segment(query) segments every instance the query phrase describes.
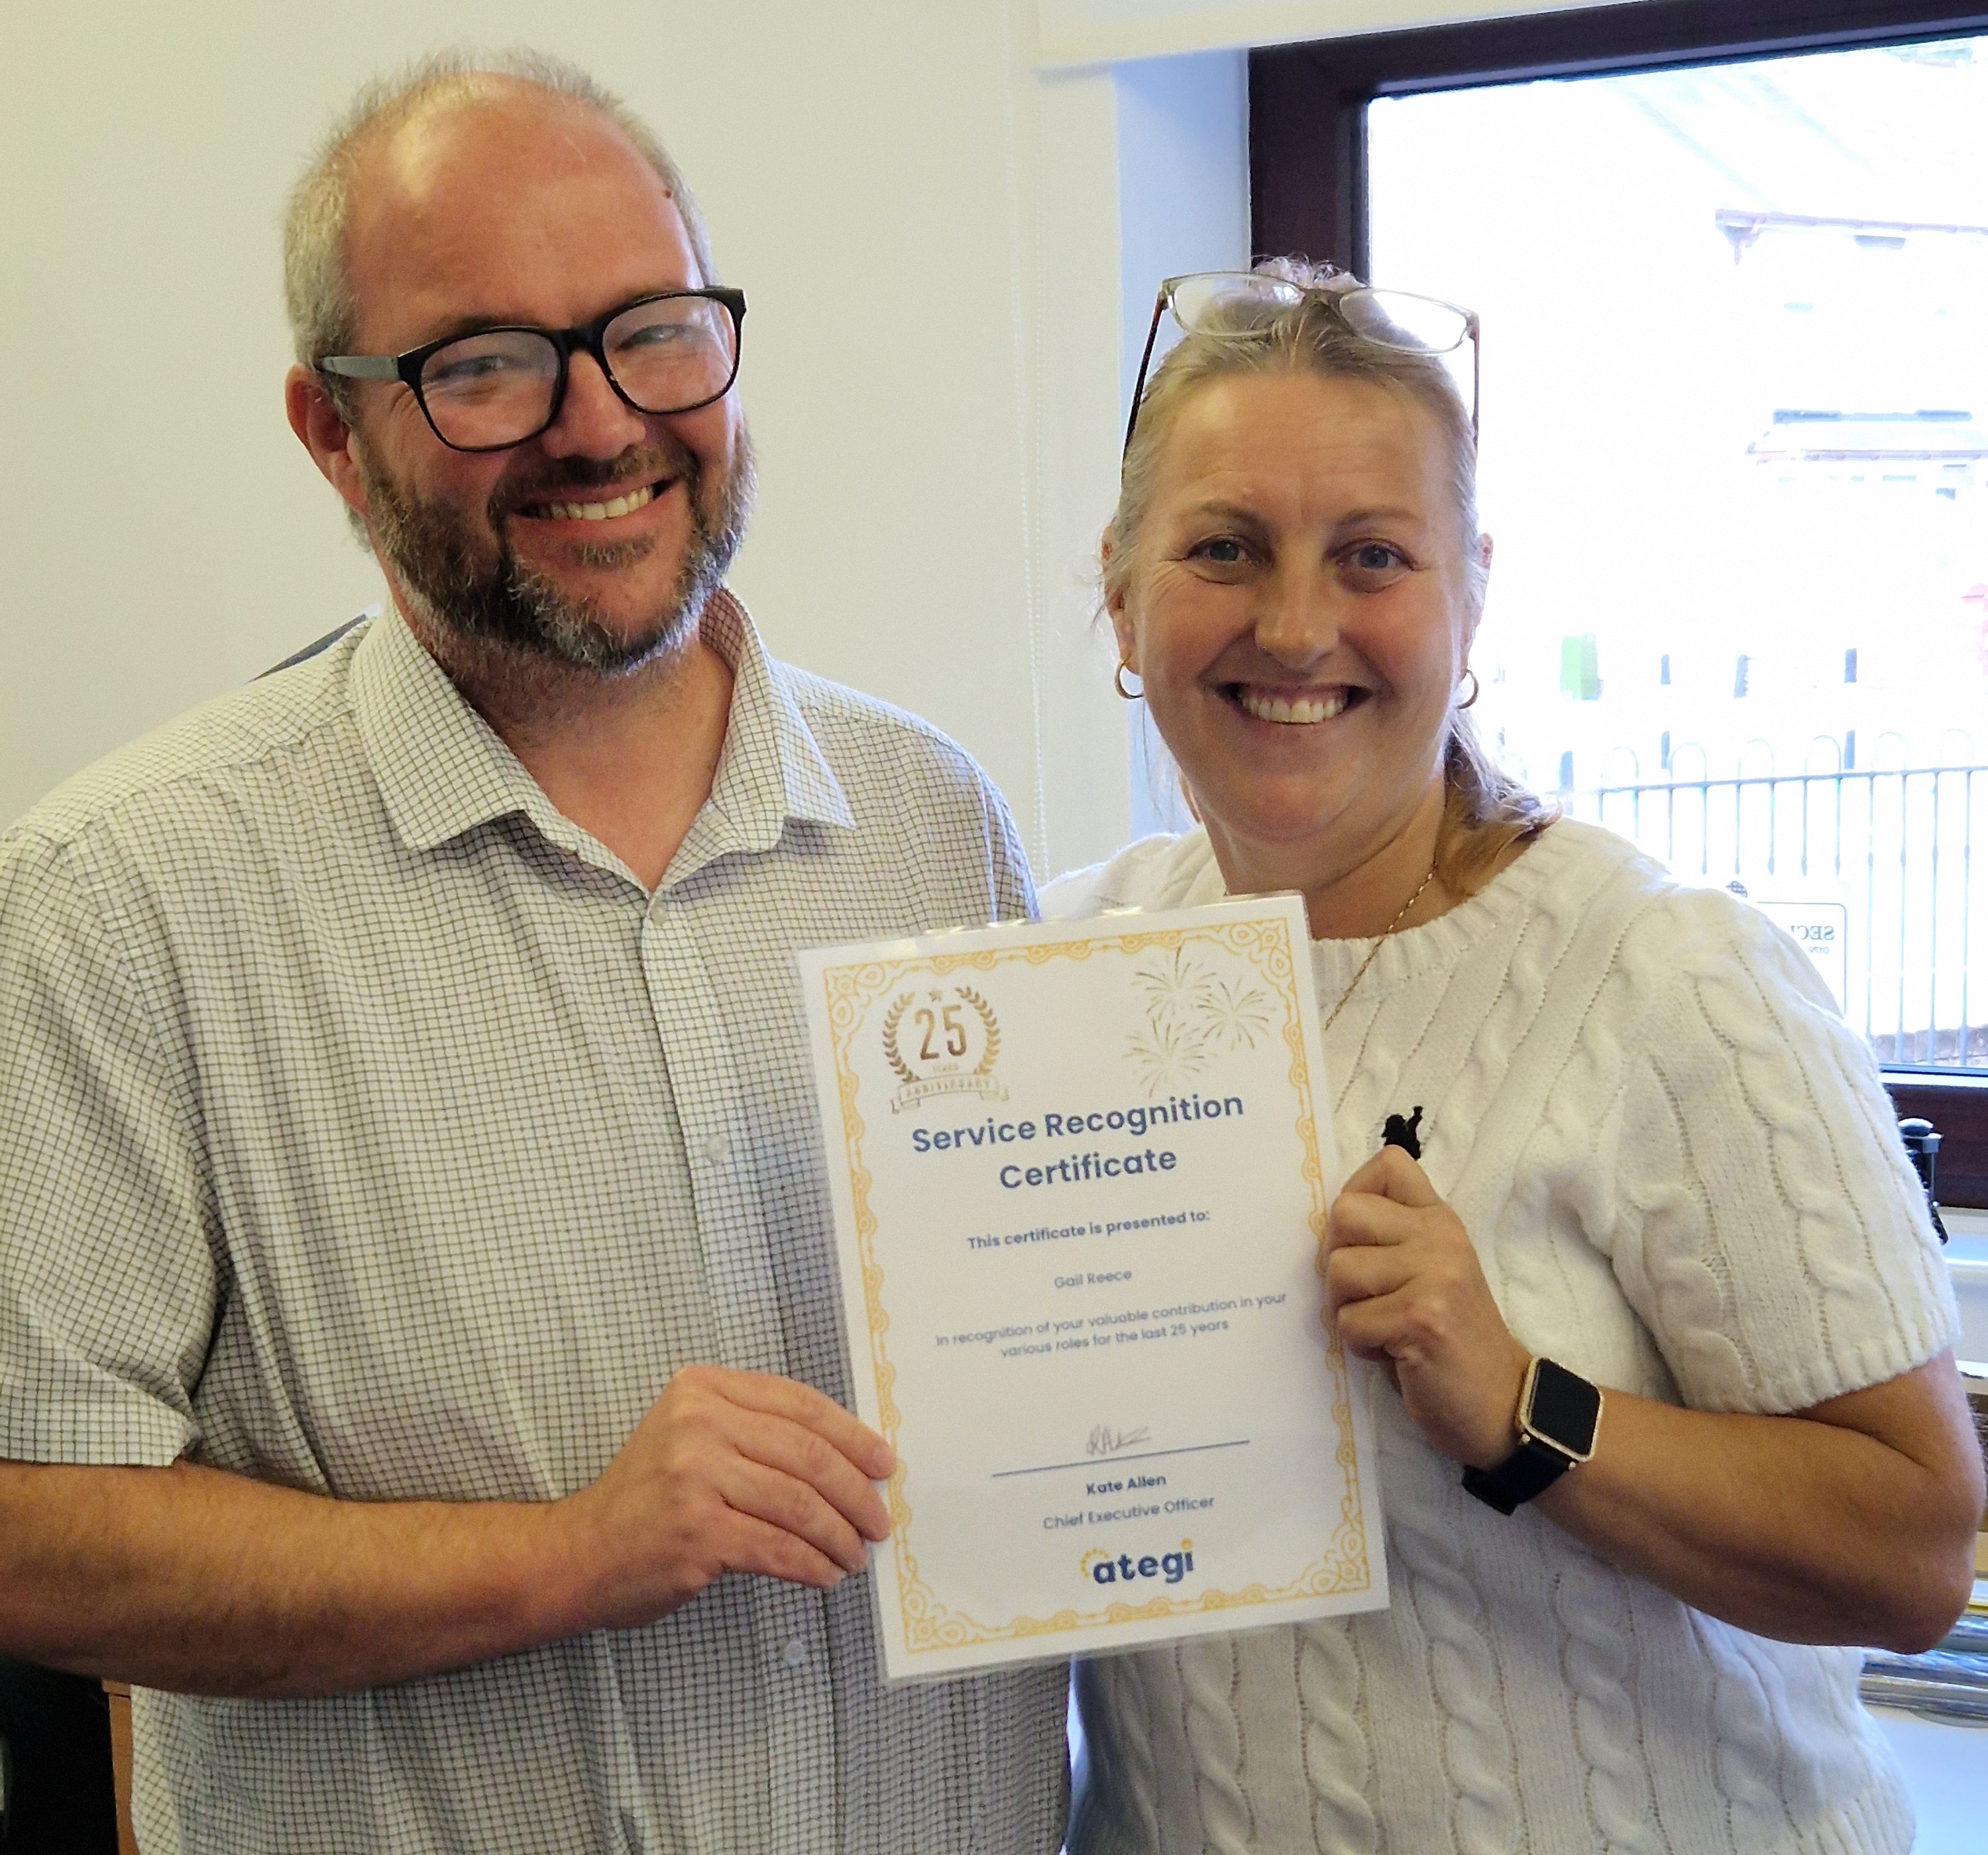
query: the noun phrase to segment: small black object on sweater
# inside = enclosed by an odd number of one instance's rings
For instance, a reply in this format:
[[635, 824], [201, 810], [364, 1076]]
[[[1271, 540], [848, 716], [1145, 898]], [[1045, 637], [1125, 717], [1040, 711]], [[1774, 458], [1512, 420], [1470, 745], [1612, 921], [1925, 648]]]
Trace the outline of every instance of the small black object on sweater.
[[1416, 1104], [1410, 1115], [1390, 1114], [1386, 1117], [1382, 1139], [1383, 1146], [1395, 1146], [1405, 1151], [1411, 1158], [1419, 1161], [1422, 1154], [1418, 1129], [1423, 1110], [1422, 1104]]

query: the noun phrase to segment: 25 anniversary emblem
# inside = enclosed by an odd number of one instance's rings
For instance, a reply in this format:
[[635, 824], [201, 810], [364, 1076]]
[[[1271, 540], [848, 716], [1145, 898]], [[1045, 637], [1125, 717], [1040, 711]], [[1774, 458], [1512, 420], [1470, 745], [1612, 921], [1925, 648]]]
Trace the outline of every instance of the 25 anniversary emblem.
[[990, 1100], [1006, 1100], [1007, 1090], [993, 1072], [1001, 1046], [997, 1016], [985, 997], [969, 985], [905, 992], [893, 999], [884, 1017], [881, 1036], [884, 1057], [902, 1085], [890, 1099], [894, 1114], [945, 1093], [971, 1093]]

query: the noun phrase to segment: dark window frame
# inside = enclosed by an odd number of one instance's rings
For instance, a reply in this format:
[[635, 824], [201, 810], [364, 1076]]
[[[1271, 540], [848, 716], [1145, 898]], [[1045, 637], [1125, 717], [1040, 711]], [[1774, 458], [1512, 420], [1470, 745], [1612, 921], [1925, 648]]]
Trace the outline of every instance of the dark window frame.
[[[1255, 49], [1248, 58], [1252, 248], [1259, 253], [1329, 259], [1364, 277], [1369, 267], [1364, 106], [1374, 99], [1490, 84], [1703, 64], [1988, 33], [1988, 11], [1932, 0], [1638, 0], [1635, 2]], [[1888, 1069], [1885, 1077], [1899, 1113], [1929, 1119], [1942, 1134], [1937, 1180], [1942, 1202], [1988, 1208], [1988, 1079]]]

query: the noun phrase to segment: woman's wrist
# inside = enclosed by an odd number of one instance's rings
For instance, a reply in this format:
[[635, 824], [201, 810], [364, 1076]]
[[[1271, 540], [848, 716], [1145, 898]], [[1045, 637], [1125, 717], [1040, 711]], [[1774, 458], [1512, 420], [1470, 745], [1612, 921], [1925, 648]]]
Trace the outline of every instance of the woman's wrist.
[[1521, 1441], [1518, 1424], [1520, 1401], [1533, 1355], [1508, 1334], [1509, 1352], [1501, 1370], [1490, 1377], [1491, 1389], [1483, 1401], [1484, 1423], [1469, 1447], [1455, 1457], [1463, 1466], [1483, 1470], [1494, 1469], [1510, 1458]]

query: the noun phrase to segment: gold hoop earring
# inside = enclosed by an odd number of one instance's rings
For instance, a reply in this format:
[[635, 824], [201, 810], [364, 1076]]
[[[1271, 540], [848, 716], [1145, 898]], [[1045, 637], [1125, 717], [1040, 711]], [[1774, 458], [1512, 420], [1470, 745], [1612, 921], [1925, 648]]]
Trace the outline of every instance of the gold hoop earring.
[[1456, 705], [1459, 710], [1469, 709], [1476, 702], [1481, 692], [1481, 688], [1474, 670], [1467, 666], [1463, 674], [1469, 678], [1472, 684], [1471, 693], [1468, 698], [1457, 702]]
[[1121, 661], [1114, 671], [1114, 684], [1117, 694], [1123, 699], [1131, 702], [1144, 699], [1143, 687], [1137, 691], [1127, 688], [1124, 678], [1129, 667], [1129, 661]]

